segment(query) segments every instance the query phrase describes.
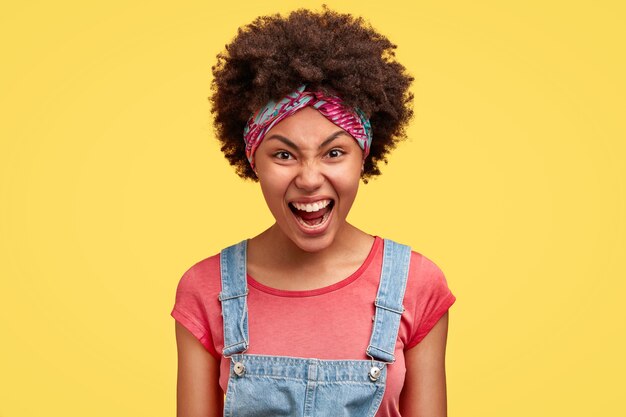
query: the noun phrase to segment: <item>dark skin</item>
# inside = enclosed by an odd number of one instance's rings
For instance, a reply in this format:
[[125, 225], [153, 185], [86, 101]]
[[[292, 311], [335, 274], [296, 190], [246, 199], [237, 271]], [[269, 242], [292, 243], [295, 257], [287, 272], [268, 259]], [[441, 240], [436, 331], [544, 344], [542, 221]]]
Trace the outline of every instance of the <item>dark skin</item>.
[[177, 400], [177, 417], [217, 417], [223, 415], [223, 402], [224, 394], [219, 386], [218, 380], [219, 376], [219, 363], [204, 347], [195, 336], [180, 324], [177, 321], [175, 327], [178, 355]]

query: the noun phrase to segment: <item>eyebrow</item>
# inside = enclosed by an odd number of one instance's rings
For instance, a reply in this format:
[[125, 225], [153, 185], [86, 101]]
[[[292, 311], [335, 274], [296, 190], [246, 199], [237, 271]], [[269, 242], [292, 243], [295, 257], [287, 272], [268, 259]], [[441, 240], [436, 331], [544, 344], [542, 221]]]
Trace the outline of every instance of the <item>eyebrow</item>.
[[[274, 134], [267, 138], [267, 140], [275, 139], [282, 142], [286, 145], [298, 151], [298, 146], [293, 142], [287, 138], [278, 134]], [[325, 139], [319, 146], [319, 150], [340, 136], [348, 133], [343, 130], [338, 130]]]

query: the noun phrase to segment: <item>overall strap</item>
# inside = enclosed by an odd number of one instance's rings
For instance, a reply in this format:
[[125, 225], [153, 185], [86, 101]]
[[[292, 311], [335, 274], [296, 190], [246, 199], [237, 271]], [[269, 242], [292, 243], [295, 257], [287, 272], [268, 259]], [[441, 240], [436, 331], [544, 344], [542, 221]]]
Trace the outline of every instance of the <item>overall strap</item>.
[[248, 291], [247, 284], [246, 259], [247, 239], [226, 248], [221, 251], [220, 256], [221, 290], [219, 297], [222, 307], [224, 338], [223, 356], [227, 357], [247, 350], [249, 344], [248, 329], [247, 295]]
[[403, 303], [407, 280], [411, 255], [411, 247], [385, 239], [384, 243], [382, 269], [379, 286], [375, 302], [376, 309], [372, 334], [369, 345], [366, 352], [368, 356], [378, 360], [390, 363], [395, 362], [394, 351], [402, 314], [404, 310]]

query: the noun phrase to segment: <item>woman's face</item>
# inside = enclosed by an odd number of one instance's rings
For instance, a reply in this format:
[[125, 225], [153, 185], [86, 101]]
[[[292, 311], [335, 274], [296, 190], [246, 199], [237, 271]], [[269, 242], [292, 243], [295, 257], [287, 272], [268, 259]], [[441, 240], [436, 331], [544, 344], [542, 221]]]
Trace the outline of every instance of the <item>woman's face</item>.
[[315, 252], [329, 247], [341, 232], [357, 193], [362, 168], [363, 152], [353, 137], [311, 107], [306, 107], [278, 123], [268, 132], [254, 155], [257, 175], [267, 204], [283, 234], [302, 250], [309, 252]]

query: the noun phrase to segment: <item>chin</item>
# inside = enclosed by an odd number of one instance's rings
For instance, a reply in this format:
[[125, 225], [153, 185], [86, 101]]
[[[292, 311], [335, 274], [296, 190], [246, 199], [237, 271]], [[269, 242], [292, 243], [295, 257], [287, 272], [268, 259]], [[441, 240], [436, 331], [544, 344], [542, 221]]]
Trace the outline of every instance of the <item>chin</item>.
[[305, 252], [312, 253], [320, 252], [326, 249], [331, 246], [334, 240], [334, 236], [328, 236], [313, 238], [314, 239], [309, 238], [301, 239], [303, 238], [291, 239], [294, 244], [300, 249]]
[[280, 232], [288, 243], [307, 253], [314, 253], [322, 251], [332, 246], [337, 236], [337, 230], [332, 226], [336, 226], [333, 224], [329, 225], [323, 233], [315, 234], [309, 234], [305, 233], [299, 228], [287, 221], [287, 225], [283, 224], [277, 223]]

